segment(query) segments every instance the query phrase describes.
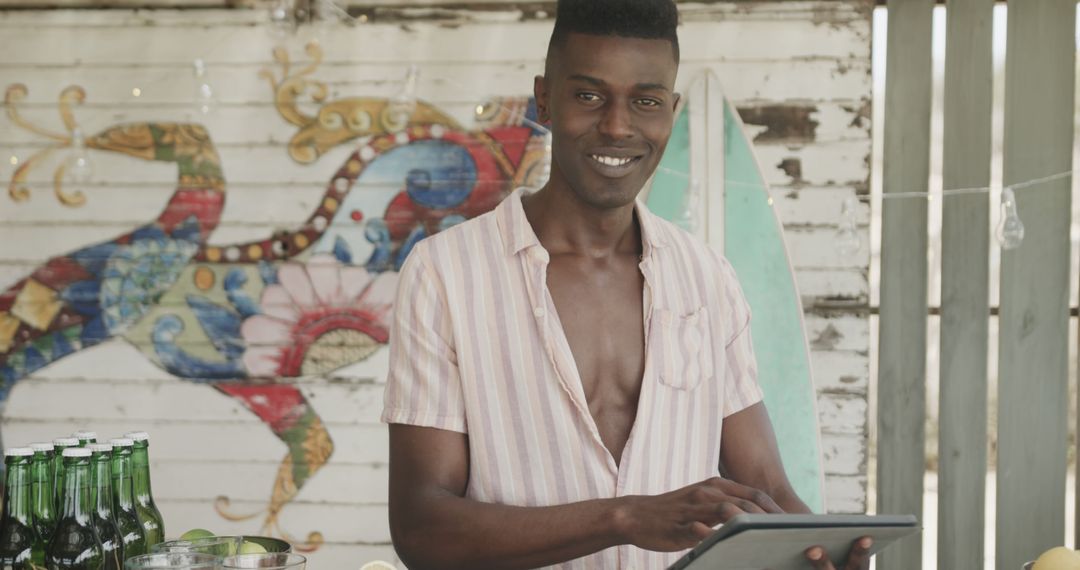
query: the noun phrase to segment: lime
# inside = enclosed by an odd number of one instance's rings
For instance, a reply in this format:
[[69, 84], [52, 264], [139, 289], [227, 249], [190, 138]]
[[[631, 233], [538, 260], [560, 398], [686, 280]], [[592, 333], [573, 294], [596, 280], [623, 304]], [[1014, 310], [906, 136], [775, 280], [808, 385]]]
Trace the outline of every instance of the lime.
[[256, 542], [244, 541], [241, 546], [239, 550], [239, 554], [257, 554], [266, 553], [267, 551], [262, 545]]
[[395, 566], [387, 562], [383, 561], [373, 561], [363, 565], [359, 570], [398, 570]]
[[214, 537], [215, 535], [210, 530], [195, 528], [197, 529], [191, 529], [180, 536], [180, 540], [196, 540], [198, 539]]

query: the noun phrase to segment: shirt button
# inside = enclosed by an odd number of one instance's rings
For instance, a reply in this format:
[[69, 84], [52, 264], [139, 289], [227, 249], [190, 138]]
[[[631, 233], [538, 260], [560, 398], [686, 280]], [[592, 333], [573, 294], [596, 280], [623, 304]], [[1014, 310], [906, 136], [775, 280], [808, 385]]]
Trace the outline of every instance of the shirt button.
[[540, 307], [535, 307], [533, 313], [536, 318], [540, 318], [544, 317], [546, 312], [545, 312], [544, 308]]

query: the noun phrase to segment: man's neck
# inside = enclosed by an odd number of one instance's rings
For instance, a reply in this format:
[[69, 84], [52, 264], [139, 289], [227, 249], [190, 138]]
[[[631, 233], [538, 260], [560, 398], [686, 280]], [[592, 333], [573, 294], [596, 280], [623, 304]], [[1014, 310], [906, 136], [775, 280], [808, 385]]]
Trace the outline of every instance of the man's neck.
[[599, 259], [630, 253], [640, 255], [643, 249], [640, 226], [635, 214], [635, 203], [611, 209], [597, 209], [583, 202], [569, 189], [562, 189], [550, 183], [523, 200], [523, 207], [527, 218], [543, 247], [552, 255], [567, 254]]

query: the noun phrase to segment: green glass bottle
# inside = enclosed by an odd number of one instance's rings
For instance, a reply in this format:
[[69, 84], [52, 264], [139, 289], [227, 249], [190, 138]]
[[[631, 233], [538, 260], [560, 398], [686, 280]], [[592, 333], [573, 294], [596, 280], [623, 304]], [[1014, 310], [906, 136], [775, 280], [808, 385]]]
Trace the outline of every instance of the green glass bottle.
[[78, 430], [70, 436], [79, 441], [79, 447], [85, 447], [92, 443], [97, 443], [97, 432], [86, 430]]
[[153, 499], [151, 486], [150, 469], [148, 454], [149, 436], [146, 432], [130, 432], [124, 435], [134, 441], [133, 456], [133, 478], [136, 506], [140, 522], [145, 530], [148, 548], [164, 540], [164, 526], [162, 516]]
[[68, 448], [73, 447], [78, 447], [79, 443], [78, 439], [69, 437], [62, 437], [54, 440], [54, 482], [55, 486], [54, 491], [54, 510], [59, 518], [63, 508], [63, 476], [64, 470], [63, 451]]
[[134, 441], [128, 438], [117, 438], [109, 441], [113, 448], [112, 463], [111, 467], [114, 496], [114, 512], [124, 545], [124, 559], [147, 553], [148, 549], [145, 536], [145, 531], [138, 518], [134, 496], [132, 468], [132, 456]]
[[64, 494], [63, 507], [53, 535], [47, 544], [45, 562], [48, 570], [99, 570], [104, 562], [101, 544], [92, 521], [92, 502], [90, 460], [91, 451], [85, 448], [69, 447], [63, 451], [64, 473], [63, 480]]
[[112, 445], [104, 443], [91, 443], [86, 446], [91, 452], [92, 506], [93, 504], [92, 521], [101, 543], [104, 560], [103, 570], [123, 570], [124, 555], [123, 548], [123, 539], [114, 514], [111, 469]]
[[57, 517], [57, 511], [54, 499], [55, 485], [55, 472], [54, 445], [50, 443], [34, 443], [29, 446], [34, 453], [31, 462], [31, 476], [32, 512], [35, 527], [43, 541], [47, 541], [51, 536], [54, 529]]
[[30, 465], [34, 452], [29, 447], [5, 449], [6, 477], [2, 519], [0, 519], [0, 568], [15, 570], [36, 570], [44, 566], [44, 543], [33, 524], [31, 497], [31, 486]]

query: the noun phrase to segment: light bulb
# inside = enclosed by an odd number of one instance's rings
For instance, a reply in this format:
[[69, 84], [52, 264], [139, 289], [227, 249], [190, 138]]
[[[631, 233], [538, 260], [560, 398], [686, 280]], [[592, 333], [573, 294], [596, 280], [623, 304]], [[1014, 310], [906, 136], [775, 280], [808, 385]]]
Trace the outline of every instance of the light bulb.
[[1018, 209], [1014, 192], [1011, 188], [1006, 187], [1002, 192], [1001, 201], [1001, 221], [996, 229], [996, 236], [1003, 250], [1012, 250], [1018, 248], [1022, 243], [1025, 233], [1025, 228], [1018, 214]]
[[688, 232], [695, 233], [697, 229], [697, 207], [700, 200], [701, 190], [701, 183], [696, 179], [691, 179], [683, 195], [683, 209], [677, 223], [681, 227]]
[[408, 124], [417, 106], [417, 96], [419, 71], [417, 66], [413, 64], [408, 67], [403, 85], [399, 92], [389, 101], [387, 110], [393, 130], [403, 130]]
[[89, 156], [85, 143], [85, 139], [81, 129], [77, 127], [72, 131], [72, 150], [65, 162], [65, 174], [68, 180], [78, 185], [83, 185], [89, 182], [93, 175], [93, 164]]
[[217, 106], [217, 99], [213, 88], [208, 79], [206, 66], [204, 60], [198, 58], [193, 61], [193, 70], [195, 81], [195, 91], [194, 95], [197, 111], [203, 115], [208, 115], [215, 111]]
[[858, 203], [856, 197], [850, 196], [844, 199], [841, 206], [841, 217], [838, 229], [834, 238], [834, 245], [838, 254], [845, 257], [853, 256], [859, 252], [862, 246], [861, 239], [857, 229], [857, 211]]
[[280, 39], [285, 37], [295, 29], [296, 21], [296, 16], [293, 3], [293, 0], [274, 0], [271, 4], [269, 10], [270, 30], [272, 35]]

